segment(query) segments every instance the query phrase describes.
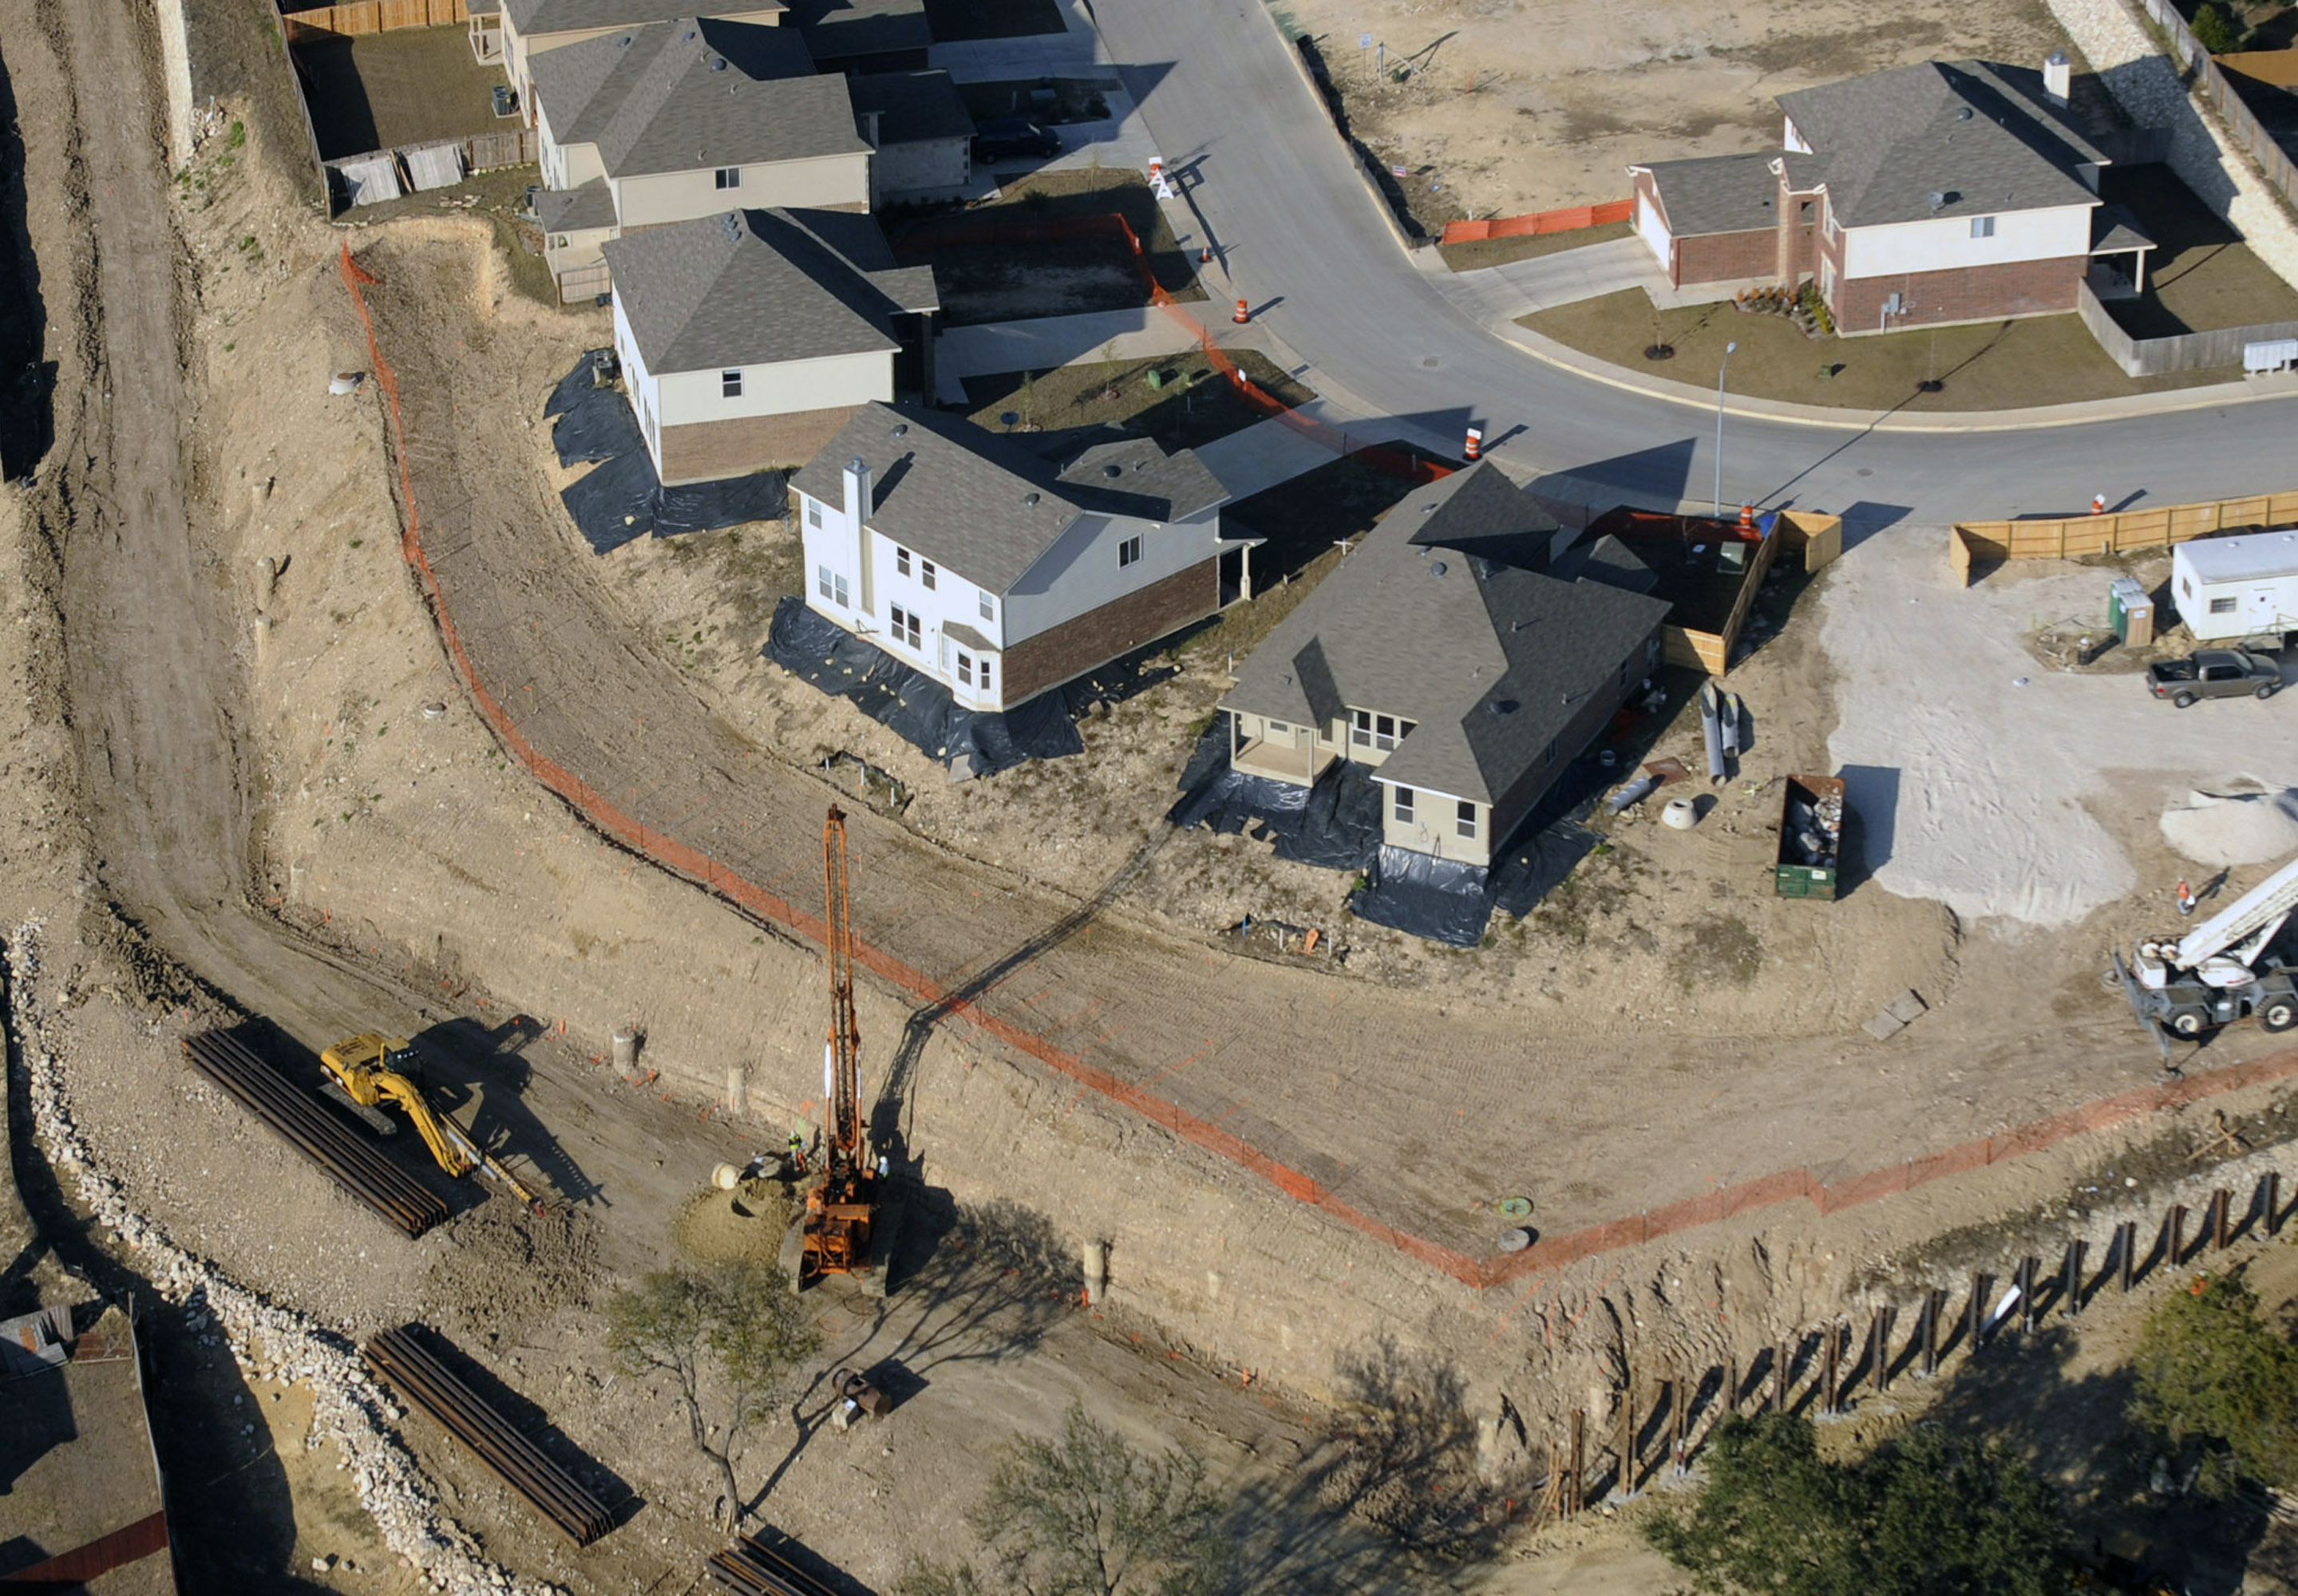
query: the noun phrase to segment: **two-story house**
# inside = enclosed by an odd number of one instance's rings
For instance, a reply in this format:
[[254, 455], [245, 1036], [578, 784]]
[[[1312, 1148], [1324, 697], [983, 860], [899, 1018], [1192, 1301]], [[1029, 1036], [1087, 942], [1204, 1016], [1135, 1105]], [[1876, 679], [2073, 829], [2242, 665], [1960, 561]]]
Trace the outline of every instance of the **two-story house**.
[[845, 78], [819, 75], [796, 29], [688, 17], [612, 31], [549, 53], [533, 64], [535, 109], [544, 191], [535, 205], [550, 264], [564, 302], [604, 292], [610, 284], [602, 246], [628, 230], [719, 215], [732, 208], [867, 210], [872, 205], [872, 146], [861, 130]]
[[1606, 727], [1628, 694], [1656, 669], [1668, 603], [1648, 593], [1653, 575], [1614, 540], [1579, 547], [1494, 465], [1484, 462], [1418, 490], [1392, 508], [1242, 665], [1220, 707], [1229, 712], [1232, 766], [1299, 788], [1313, 786], [1338, 760], [1364, 764], [1383, 790], [1384, 845], [1485, 867], [1566, 769]]
[[2148, 242], [2121, 218], [2101, 214], [2097, 174], [2107, 161], [2069, 111], [2071, 64], [2056, 53], [2039, 73], [1974, 61], [1919, 63], [1780, 96], [1783, 148], [1775, 152], [1655, 162], [1633, 167], [1634, 225], [1676, 287], [1756, 278], [1793, 287], [1812, 279], [1842, 334], [2072, 311], [2092, 263], [2113, 258], [2124, 276], [2142, 276]]
[[1244, 559], [1244, 540], [1223, 539], [1219, 511], [1228, 494], [1189, 450], [1167, 454], [1154, 440], [1134, 439], [1095, 446], [1059, 470], [1006, 438], [930, 409], [873, 404], [864, 407], [791, 480], [792, 514], [801, 531], [809, 607], [946, 686], [962, 708], [1002, 712], [1218, 611], [1224, 555]]
[[[500, 0], [499, 10], [479, 2], [470, 6], [474, 41], [482, 61], [492, 60], [498, 51], [508, 78], [532, 124], [533, 62], [552, 51], [611, 32], [690, 15], [696, 10], [695, 0]], [[783, 0], [730, 0], [726, 7], [711, 12], [716, 19], [775, 27], [786, 19]], [[492, 42], [489, 46], [476, 46], [482, 37]]]
[[931, 339], [938, 301], [930, 267], [897, 267], [874, 219], [865, 214], [786, 210], [742, 211], [641, 230], [604, 245], [613, 274], [614, 344], [642, 436], [662, 483], [678, 485], [796, 465], [815, 454], [864, 405], [931, 388]]

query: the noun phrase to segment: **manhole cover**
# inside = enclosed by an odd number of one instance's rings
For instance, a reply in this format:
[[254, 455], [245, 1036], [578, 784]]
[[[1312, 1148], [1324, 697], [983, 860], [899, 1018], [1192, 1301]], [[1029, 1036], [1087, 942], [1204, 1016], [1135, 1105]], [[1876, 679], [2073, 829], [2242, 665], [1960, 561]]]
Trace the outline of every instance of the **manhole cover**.
[[1530, 1247], [1533, 1239], [1533, 1232], [1525, 1227], [1501, 1230], [1497, 1239], [1498, 1249], [1504, 1253], [1520, 1253]]
[[1425, 368], [1434, 369], [1441, 366], [1442, 362], [1439, 357], [1431, 356], [1423, 358], [1421, 364]]
[[1859, 468], [1856, 473], [1861, 477], [1871, 477], [1873, 473], [1872, 468]]
[[1496, 1210], [1501, 1217], [1512, 1220], [1519, 1220], [1529, 1216], [1533, 1211], [1533, 1205], [1530, 1198], [1519, 1196], [1512, 1196], [1500, 1200], [1496, 1205]]

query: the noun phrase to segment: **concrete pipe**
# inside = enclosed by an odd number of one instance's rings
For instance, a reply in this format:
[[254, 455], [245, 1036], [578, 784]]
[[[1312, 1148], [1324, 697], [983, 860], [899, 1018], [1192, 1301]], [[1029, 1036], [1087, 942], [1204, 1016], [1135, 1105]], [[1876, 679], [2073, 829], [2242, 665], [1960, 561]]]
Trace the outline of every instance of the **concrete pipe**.
[[269, 614], [259, 613], [255, 616], [253, 625], [253, 636], [257, 655], [260, 660], [268, 654], [273, 626], [273, 620]]
[[731, 1113], [740, 1114], [747, 1112], [747, 1073], [745, 1065], [739, 1064], [729, 1065], [726, 1080], [726, 1102]]
[[612, 1038], [612, 1057], [614, 1066], [618, 1073], [629, 1073], [636, 1068], [641, 1042], [640, 1033], [633, 1028], [626, 1028], [616, 1032]]
[[1098, 1304], [1103, 1301], [1106, 1285], [1106, 1244], [1101, 1240], [1090, 1239], [1082, 1243], [1080, 1257], [1088, 1304]]
[[269, 611], [272, 604], [277, 574], [277, 563], [275, 557], [268, 555], [260, 557], [256, 562], [253, 585], [255, 607], [260, 612]]
[[1664, 808], [1661, 818], [1664, 825], [1674, 830], [1689, 830], [1697, 823], [1698, 814], [1696, 807], [1692, 801], [1685, 797], [1670, 800]]
[[741, 1171], [738, 1166], [722, 1162], [715, 1167], [712, 1176], [712, 1183], [717, 1189], [730, 1191], [734, 1190], [741, 1180]]

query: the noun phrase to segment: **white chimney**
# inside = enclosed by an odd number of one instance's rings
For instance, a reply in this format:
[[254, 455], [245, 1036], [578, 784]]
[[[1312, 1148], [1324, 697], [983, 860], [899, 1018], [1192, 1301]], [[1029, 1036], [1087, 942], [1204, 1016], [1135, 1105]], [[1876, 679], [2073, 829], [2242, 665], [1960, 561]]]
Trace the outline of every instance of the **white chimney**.
[[844, 469], [845, 514], [857, 533], [874, 507], [872, 497], [872, 473], [863, 459], [856, 457]]
[[2063, 50], [2054, 50], [2045, 62], [2043, 67], [2044, 86], [2048, 97], [2054, 105], [2063, 107], [2068, 104], [2071, 92], [2071, 67], [2070, 59]]

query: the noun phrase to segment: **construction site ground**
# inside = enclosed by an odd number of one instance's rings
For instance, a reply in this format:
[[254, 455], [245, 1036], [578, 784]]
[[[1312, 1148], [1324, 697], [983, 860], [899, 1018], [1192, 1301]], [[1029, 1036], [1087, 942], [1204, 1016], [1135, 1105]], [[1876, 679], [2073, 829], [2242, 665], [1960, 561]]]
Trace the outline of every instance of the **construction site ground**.
[[[1971, 0], [1921, 0], [1884, 18], [1842, 0], [1715, 8], [1674, 0], [1624, 13], [1550, 0], [1277, 0], [1270, 8], [1287, 37], [1312, 34], [1343, 96], [1353, 132], [1385, 162], [1408, 168], [1403, 187], [1424, 226], [1459, 216], [1509, 216], [1627, 198], [1630, 163], [1779, 148], [1778, 95], [1852, 76], [1929, 60], [1974, 56], [2033, 68], [2066, 40], [2041, 0], [1992, 6]], [[1376, 77], [1381, 45], [1392, 79]], [[1376, 49], [1357, 47], [1368, 33]]]
[[[604, 323], [520, 298], [487, 224], [448, 216], [338, 233], [299, 206], [268, 114], [203, 116], [197, 205], [176, 205], [154, 145], [156, 41], [127, 0], [0, 0], [60, 439], [33, 481], [0, 489], [0, 546], [17, 599], [1, 632], [0, 904], [15, 1015], [37, 1008], [95, 1158], [179, 1244], [350, 1337], [414, 1317], [436, 1324], [646, 1506], [594, 1549], [570, 1553], [420, 1419], [403, 1431], [451, 1513], [521, 1575], [601, 1592], [682, 1588], [709, 1546], [713, 1485], [662, 1390], [611, 1372], [596, 1306], [616, 1285], [725, 1229], [690, 1207], [715, 1164], [779, 1144], [815, 1103], [822, 982], [802, 926], [740, 914], [605, 840], [507, 758], [456, 678], [401, 551], [396, 466], [376, 390], [329, 399], [327, 375], [369, 361], [337, 257], [350, 236], [399, 391], [421, 539], [479, 679], [533, 746], [608, 801], [806, 913], [820, 884], [818, 747], [858, 751], [919, 794], [905, 813], [853, 818], [864, 1055], [888, 1137], [922, 1190], [917, 1275], [883, 1310], [824, 1293], [825, 1356], [778, 1417], [748, 1455], [768, 1518], [875, 1588], [915, 1549], [949, 1547], [988, 1457], [1014, 1435], [1048, 1433], [1070, 1398], [1141, 1440], [1188, 1440], [1260, 1536], [1268, 1589], [1434, 1587], [1339, 1509], [1359, 1496], [1479, 1502], [1533, 1468], [1529, 1450], [1621, 1367], [1697, 1359], [1811, 1321], [1944, 1229], [2052, 1204], [2104, 1155], [2171, 1131], [2153, 1118], [1824, 1218], [1797, 1202], [1476, 1290], [1429, 1261], [1492, 1257], [1501, 1196], [1529, 1194], [1557, 1234], [1803, 1164], [1832, 1181], [2146, 1083], [2154, 1057], [2096, 976], [2106, 947], [2158, 926], [2176, 872], [2154, 819], [2263, 704], [2178, 719], [2105, 677], [2011, 681], [2033, 617], [2083, 602], [2103, 573], [2052, 566], [1953, 592], [1936, 530], [1890, 528], [1774, 615], [1733, 684], [1754, 711], [1754, 747], [1692, 833], [1633, 820], [1544, 912], [1463, 953], [1349, 926], [1345, 967], [1288, 967], [1234, 954], [1213, 934], [1245, 909], [1337, 926], [1342, 880], [1160, 823], [1220, 662], [1183, 648], [1173, 677], [1087, 720], [1088, 756], [959, 786], [758, 660], [765, 582], [794, 564], [776, 528], [590, 556], [556, 505], [541, 398]], [[570, 1213], [537, 1227], [492, 1200], [408, 1244], [181, 1066], [183, 1032], [251, 1010], [310, 1048], [371, 1025], [418, 1037], [475, 1124]], [[214, 1429], [194, 1561], [204, 1587], [414, 1592], [327, 1448], [305, 1450], [302, 1397], [242, 1368], [180, 1319], [202, 1358], [183, 1399]], [[1782, 904], [1767, 893], [1773, 777], [1847, 763], [1871, 771], [1869, 861], [1840, 904]], [[892, 1360], [913, 1382], [887, 1424], [827, 1434], [819, 1378], [841, 1353]], [[1335, 1412], [1423, 1415], [1409, 1477], [1327, 1464]], [[1270, 1162], [1239, 1161], [1110, 1098], [1180, 1106]], [[1103, 1317], [1079, 1306], [1070, 1259], [1087, 1237], [1112, 1244]], [[2114, 765], [2064, 756], [2068, 703], [2096, 714]], [[1931, 1011], [1887, 1044], [1857, 1025], [1908, 987]], [[2197, 1073], [2269, 1050], [2242, 1029], [2204, 1050]], [[646, 1036], [636, 1076], [611, 1069], [608, 1038], [633, 1024]], [[261, 555], [284, 566], [259, 629], [250, 578]], [[1319, 1182], [1323, 1210], [1283, 1196], [1270, 1163]], [[1494, 1589], [1550, 1589], [1536, 1562], [1495, 1575]], [[1655, 729], [1652, 752], [1694, 755], [1682, 720]], [[2261, 1085], [2218, 1100], [2254, 1117], [2276, 1093]], [[12, 1151], [39, 1172], [12, 1092]], [[1491, 1427], [1504, 1397], [1533, 1439]]]

